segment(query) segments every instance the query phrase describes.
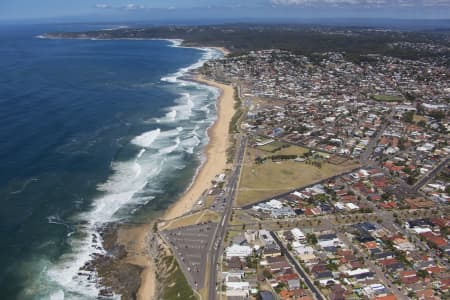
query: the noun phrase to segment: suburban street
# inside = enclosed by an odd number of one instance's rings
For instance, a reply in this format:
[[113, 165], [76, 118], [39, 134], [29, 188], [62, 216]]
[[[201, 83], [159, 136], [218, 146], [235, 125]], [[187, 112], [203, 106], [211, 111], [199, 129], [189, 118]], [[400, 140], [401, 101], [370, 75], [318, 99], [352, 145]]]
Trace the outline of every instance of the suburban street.
[[443, 170], [443, 169], [450, 161], [450, 157], [447, 158], [439, 163], [434, 169], [429, 172], [423, 177], [416, 182], [413, 187], [416, 191], [418, 190], [430, 180], [438, 173]]
[[313, 282], [309, 276], [298, 262], [292, 255], [284, 246], [277, 236], [272, 231], [271, 234], [272, 236], [280, 247], [283, 254], [287, 257], [289, 261], [300, 275], [310, 290], [311, 290], [312, 294], [316, 300], [325, 300], [326, 298], [322, 294], [319, 289], [315, 286]]
[[345, 243], [356, 253], [358, 253], [357, 256], [363, 259], [365, 264], [368, 266], [371, 271], [375, 273], [377, 277], [385, 286], [389, 288], [394, 295], [400, 300], [407, 300], [408, 298], [403, 295], [402, 291], [401, 291], [387, 278], [386, 277], [384, 273], [379, 266], [375, 265], [370, 259], [366, 259], [364, 254], [362, 254], [360, 249], [359, 249], [348, 239], [346, 235], [342, 233], [337, 233], [338, 237]]
[[[228, 225], [233, 209], [233, 204], [237, 192], [248, 139], [247, 134], [239, 133], [236, 137], [233, 167], [219, 195], [215, 199], [210, 208], [220, 215], [211, 226], [210, 242], [204, 242], [204, 249], [195, 254], [185, 250], [180, 251], [178, 258], [188, 263], [183, 271], [189, 273], [195, 272], [189, 283], [195, 290], [200, 291], [202, 287], [206, 288], [201, 295], [207, 299], [216, 300], [222, 287], [218, 269], [225, 247], [224, 242], [228, 230], [236, 230], [243, 227], [256, 230], [262, 228], [272, 231], [271, 234], [281, 248], [282, 252], [301, 277], [316, 300], [321, 300], [326, 298], [297, 260], [286, 248], [274, 232], [278, 230], [299, 227], [306, 227], [321, 231], [340, 229], [339, 238], [349, 246], [384, 286], [388, 288], [398, 299], [407, 299], [402, 288], [394, 284], [391, 277], [384, 273], [383, 269], [376, 263], [368, 258], [359, 247], [355, 246], [345, 233], [345, 225], [365, 221], [381, 223], [392, 232], [398, 232], [412, 241], [423, 251], [430, 250], [427, 245], [406, 229], [396, 224], [400, 224], [399, 219], [405, 221], [405, 210], [394, 209], [390, 210], [381, 209], [373, 201], [369, 201], [367, 195], [356, 190], [353, 195], [358, 197], [358, 204], [362, 204], [370, 211], [348, 215], [339, 214], [309, 217], [303, 215], [281, 220], [260, 218], [257, 222], [250, 213], [247, 221], [243, 220], [241, 224]], [[361, 163], [355, 168], [333, 174], [329, 177], [312, 182], [305, 186], [300, 186], [294, 189], [239, 208], [243, 210], [250, 209], [253, 205], [266, 202], [272, 199], [285, 197], [294, 192], [328, 182], [362, 169], [371, 169], [376, 168], [388, 178], [393, 174], [383, 167], [380, 157], [373, 158], [374, 151], [383, 136], [397, 120], [393, 118], [397, 110], [390, 109], [388, 114], [383, 118], [380, 126], [370, 135], [371, 137], [365, 145], [365, 150], [354, 158]], [[426, 184], [448, 165], [450, 158], [444, 158], [428, 172], [413, 185], [409, 185], [404, 178], [394, 177], [385, 191], [386, 195], [392, 195], [398, 199], [402, 199], [417, 196], [420, 188]], [[176, 235], [166, 239], [181, 242], [191, 249], [196, 249], [195, 245], [188, 244], [182, 235]], [[430, 255], [441, 265], [448, 267], [446, 262], [434, 253]], [[286, 142], [292, 145], [296, 145], [309, 149], [314, 149], [300, 143], [292, 142]], [[409, 209], [406, 214], [418, 216], [418, 212], [414, 209]], [[397, 154], [409, 154], [410, 148], [397, 151]], [[396, 157], [388, 153], [381, 157], [385, 159], [392, 159]], [[352, 191], [351, 184], [344, 183], [345, 189]], [[430, 210], [428, 214], [421, 214], [422, 218], [432, 216]], [[242, 99], [240, 85], [237, 89], [238, 96]], [[201, 242], [196, 237], [194, 241]], [[204, 263], [204, 268], [199, 266]], [[325, 151], [330, 154], [334, 153]]]

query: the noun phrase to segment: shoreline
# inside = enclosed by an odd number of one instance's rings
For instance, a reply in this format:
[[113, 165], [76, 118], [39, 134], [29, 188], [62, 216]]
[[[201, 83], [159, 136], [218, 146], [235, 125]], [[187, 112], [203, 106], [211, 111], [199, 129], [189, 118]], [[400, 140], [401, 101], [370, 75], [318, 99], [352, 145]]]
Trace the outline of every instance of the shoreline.
[[[209, 86], [218, 89], [220, 93], [216, 98], [214, 102], [216, 106], [216, 118], [209, 126], [206, 133], [208, 138], [208, 143], [201, 148], [202, 160], [195, 173], [190, 184], [181, 195], [176, 196], [176, 200], [164, 210], [159, 211], [152, 217], [140, 224], [108, 223], [101, 232], [103, 246], [106, 251], [106, 255], [100, 255], [87, 262], [85, 266], [92, 267], [97, 272], [100, 284], [104, 286], [99, 292], [100, 295], [111, 295], [115, 294], [122, 295], [126, 298], [131, 298], [141, 300], [151, 300], [158, 299], [161, 295], [161, 290], [165, 288], [167, 283], [159, 280], [166, 270], [158, 270], [160, 266], [158, 260], [160, 254], [158, 234], [154, 230], [158, 221], [172, 219], [188, 213], [194, 206], [202, 194], [212, 186], [212, 180], [219, 174], [224, 172], [229, 165], [227, 161], [227, 152], [230, 143], [229, 134], [229, 125], [234, 115], [234, 88], [230, 85], [226, 85], [205, 79], [195, 71], [201, 67], [199, 63], [194, 63], [195, 69], [191, 67], [184, 69], [184, 74], [176, 76], [183, 81], [191, 81], [204, 86]], [[221, 51], [225, 57], [228, 53], [225, 49], [206, 47], [195, 47], [206, 52]], [[171, 40], [173, 47], [185, 47], [178, 44], [180, 40]], [[210, 59], [203, 56], [203, 64]]]
[[[183, 45], [185, 40], [181, 39], [171, 38], [131, 38], [125, 37], [107, 38], [97, 37], [79, 36], [71, 37], [59, 36], [55, 36], [51, 34], [41, 34], [34, 37], [40, 39], [59, 40], [57, 39], [80, 40], [105, 41], [110, 40], [132, 40], [139, 41], [154, 40], [167, 41], [172, 43], [176, 47], [188, 48], [201, 49], [199, 50], [208, 49], [214, 49], [222, 53], [223, 53], [224, 57], [230, 54], [232, 52], [226, 48], [222, 46], [205, 46], [187, 45]], [[111, 30], [112, 31], [115, 29]], [[107, 31], [109, 30], [104, 30]]]
[[[205, 79], [200, 75], [195, 75], [191, 80], [197, 83], [214, 87], [220, 90], [220, 94], [216, 101], [217, 118], [208, 130], [208, 136], [209, 140], [203, 151], [204, 159], [202, 163], [198, 168], [196, 173], [191, 183], [179, 198], [162, 213], [162, 219], [166, 221], [183, 215], [189, 212], [203, 193], [211, 187], [211, 182], [216, 175], [221, 173], [231, 165], [227, 163], [227, 156], [226, 152], [230, 144], [229, 135], [229, 125], [233, 116], [235, 111], [234, 104], [234, 87]], [[157, 294], [158, 286], [153, 258], [149, 250], [149, 242], [152, 235], [151, 229], [155, 221], [154, 220], [146, 224], [130, 228], [129, 227], [119, 226], [118, 233], [117, 243], [126, 247], [128, 254], [125, 261], [131, 264], [136, 265], [142, 268], [140, 276], [140, 284], [136, 296], [138, 300], [146, 300], [155, 299]], [[213, 47], [204, 47], [207, 48], [213, 48], [222, 52], [226, 56], [230, 52], [225, 49]]]
[[[93, 256], [79, 269], [86, 268], [97, 276], [99, 286], [98, 291], [100, 295], [120, 294], [127, 298], [146, 299], [144, 300], [157, 299], [160, 295], [161, 289], [166, 283], [158, 281], [160, 272], [164, 273], [165, 270], [158, 270], [158, 264], [155, 260], [159, 252], [155, 247], [158, 236], [153, 230], [153, 226], [158, 219], [156, 218], [172, 219], [189, 212], [203, 193], [212, 186], [211, 181], [218, 174], [222, 173], [228, 166], [226, 153], [229, 146], [229, 124], [234, 114], [234, 87], [207, 80], [198, 75], [193, 75], [199, 67], [209, 60], [221, 56], [217, 54], [222, 53], [224, 57], [230, 54], [228, 50], [222, 47], [194, 45], [183, 45], [184, 41], [179, 39], [148, 38], [116, 38], [112, 39], [89, 37], [69, 37], [44, 35], [34, 37], [40, 39], [62, 39], [99, 41], [114, 40], [162, 40], [170, 43], [169, 47], [189, 48], [201, 50], [203, 54], [200, 60], [186, 68], [180, 68], [176, 74], [167, 74], [183, 81], [188, 80], [204, 86], [210, 86], [218, 89], [219, 94], [212, 99], [216, 106], [216, 120], [208, 122], [207, 132], [208, 140], [201, 148], [201, 161], [189, 185], [166, 209], [158, 211], [155, 215], [147, 218], [140, 224], [130, 224], [111, 221], [106, 221], [98, 231], [101, 237], [102, 246], [106, 253]], [[190, 78], [183, 78], [186, 74]]]
[[226, 153], [229, 146], [229, 124], [235, 112], [234, 105], [234, 90], [232, 86], [226, 85], [203, 78], [203, 76], [197, 75], [192, 80], [196, 82], [214, 87], [220, 90], [220, 95], [217, 101], [217, 118], [213, 125], [208, 130], [208, 134], [209, 140], [207, 145], [204, 150], [205, 160], [199, 168], [191, 184], [177, 201], [170, 206], [163, 215], [163, 219], [167, 220], [179, 217], [190, 211], [202, 194], [211, 186], [211, 182], [215, 176], [223, 172], [228, 167]]

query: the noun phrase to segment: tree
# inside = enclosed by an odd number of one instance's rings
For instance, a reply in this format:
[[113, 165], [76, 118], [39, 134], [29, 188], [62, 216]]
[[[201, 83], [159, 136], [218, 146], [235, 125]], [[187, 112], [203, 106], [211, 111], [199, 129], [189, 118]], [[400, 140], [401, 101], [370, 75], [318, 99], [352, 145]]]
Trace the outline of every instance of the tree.
[[263, 276], [268, 279], [271, 279], [273, 276], [271, 272], [267, 269], [264, 269], [263, 272]]
[[412, 111], [408, 111], [410, 112], [406, 112], [403, 116], [403, 120], [408, 123], [413, 123], [414, 117], [414, 112]]
[[391, 194], [390, 192], [386, 192], [381, 195], [382, 200], [386, 201], [389, 200], [390, 196], [391, 198]]
[[328, 270], [329, 269], [331, 271], [336, 271], [338, 269], [338, 265], [331, 260], [329, 260], [326, 266]]
[[408, 292], [407, 296], [410, 298], [414, 298], [416, 295], [416, 293], [412, 291]]
[[421, 120], [416, 124], [421, 127], [426, 127], [426, 121], [425, 120]]
[[246, 258], [246, 263], [249, 268], [256, 268], [257, 266], [257, 262], [255, 258], [250, 256], [249, 256], [247, 257]]
[[290, 251], [292, 251], [292, 244], [290, 243], [287, 244], [287, 249]]
[[406, 92], [404, 96], [405, 96], [405, 98], [409, 101], [414, 101], [416, 100], [416, 96], [413, 94], [409, 92]]
[[447, 185], [445, 189], [445, 192], [448, 194], [450, 194], [450, 185]]
[[424, 279], [429, 276], [428, 272], [425, 270], [418, 270], [417, 272], [417, 276], [423, 279]]
[[440, 121], [442, 119], [445, 117], [445, 112], [441, 111], [434, 111], [429, 114], [429, 115], [434, 118]]
[[306, 237], [308, 242], [309, 243], [313, 245], [316, 245], [318, 242], [316, 235], [312, 233], [308, 233]]
[[417, 181], [415, 177], [413, 176], [408, 176], [407, 180], [406, 178], [406, 183], [410, 185], [412, 185]]

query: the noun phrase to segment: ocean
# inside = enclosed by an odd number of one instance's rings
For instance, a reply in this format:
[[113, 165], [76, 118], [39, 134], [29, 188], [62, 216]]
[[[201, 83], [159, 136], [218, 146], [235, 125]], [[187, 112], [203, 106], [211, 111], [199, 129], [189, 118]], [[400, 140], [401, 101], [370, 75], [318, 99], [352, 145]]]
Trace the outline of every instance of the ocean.
[[189, 185], [203, 159], [203, 150], [208, 141], [207, 130], [216, 118], [216, 102], [219, 92], [214, 88], [181, 79], [181, 77], [207, 60], [222, 56], [217, 50], [179, 47], [178, 42], [161, 40], [55, 40], [35, 38], [45, 32], [102, 29], [106, 25], [56, 25], [18, 26], [0, 26], [0, 223], [0, 299], [94, 299], [98, 291], [94, 278], [78, 274], [79, 268], [95, 253], [103, 253], [98, 231], [100, 227], [110, 222], [138, 223], [147, 220], [170, 205]]

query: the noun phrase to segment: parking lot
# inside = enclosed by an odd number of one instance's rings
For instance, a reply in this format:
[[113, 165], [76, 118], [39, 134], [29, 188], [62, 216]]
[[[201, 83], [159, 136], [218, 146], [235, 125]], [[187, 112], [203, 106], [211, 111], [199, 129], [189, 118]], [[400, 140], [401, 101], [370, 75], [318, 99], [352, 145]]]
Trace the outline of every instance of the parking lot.
[[207, 261], [207, 253], [215, 228], [218, 225], [214, 223], [209, 223], [205, 224], [201, 224], [188, 226], [162, 232], [163, 237], [165, 238], [170, 245], [182, 269], [191, 285], [199, 289], [204, 286], [205, 273], [205, 269]]
[[227, 202], [223, 191], [220, 194], [215, 197], [213, 202], [211, 205], [210, 209], [215, 211], [219, 213], [223, 213], [224, 209], [225, 210]]

